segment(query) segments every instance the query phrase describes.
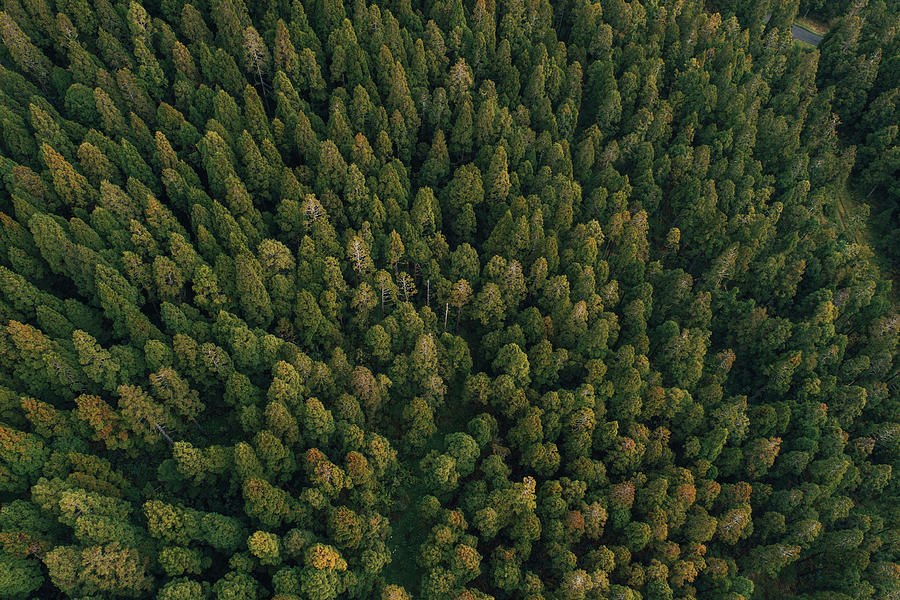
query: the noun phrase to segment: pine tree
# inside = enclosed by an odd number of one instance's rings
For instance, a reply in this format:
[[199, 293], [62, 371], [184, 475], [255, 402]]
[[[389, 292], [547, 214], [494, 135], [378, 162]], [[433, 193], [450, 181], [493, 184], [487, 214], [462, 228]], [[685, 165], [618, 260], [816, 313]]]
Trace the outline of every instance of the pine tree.
[[171, 444], [175, 443], [166, 431], [174, 419], [166, 408], [156, 402], [143, 390], [139, 387], [127, 385], [120, 385], [117, 389], [119, 410], [122, 418], [132, 432], [141, 437], [147, 445], [151, 445], [155, 443], [162, 437]]
[[263, 91], [263, 97], [267, 99], [266, 88], [266, 80], [271, 69], [271, 56], [265, 43], [254, 27], [250, 26], [243, 30], [243, 56], [245, 69], [251, 77], [256, 85]]
[[8, 12], [2, 11], [0, 15], [0, 34], [9, 53], [18, 66], [32, 75], [42, 87], [48, 86], [52, 66], [50, 61], [38, 47], [34, 45]]

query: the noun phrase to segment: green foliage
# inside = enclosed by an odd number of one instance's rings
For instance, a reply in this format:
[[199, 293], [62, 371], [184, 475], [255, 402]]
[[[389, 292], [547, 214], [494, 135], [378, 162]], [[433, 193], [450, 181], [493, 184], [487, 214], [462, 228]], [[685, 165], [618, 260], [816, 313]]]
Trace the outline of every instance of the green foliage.
[[[685, 1], [466, 2], [212, 1], [8, 0], [0, 15], [0, 597], [29, 598], [498, 600], [717, 599], [869, 600], [898, 593], [898, 315], [888, 264], [897, 257], [900, 36], [896, 3]], [[793, 48], [788, 25], [805, 11], [835, 21], [816, 53]], [[872, 251], [863, 227], [873, 218]]]
[[8, 555], [3, 555], [0, 559], [0, 589], [5, 597], [12, 599], [28, 598], [37, 589], [42, 585], [43, 579], [40, 568], [35, 560], [18, 558]]

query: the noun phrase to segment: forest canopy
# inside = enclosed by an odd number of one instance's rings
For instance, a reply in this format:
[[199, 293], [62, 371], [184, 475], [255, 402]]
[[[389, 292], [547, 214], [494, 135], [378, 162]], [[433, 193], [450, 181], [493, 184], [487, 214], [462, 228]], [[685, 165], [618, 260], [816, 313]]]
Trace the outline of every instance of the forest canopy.
[[[900, 264], [900, 10], [897, 2], [633, 0], [346, 0], [1, 0], [0, 5], [0, 597], [13, 599], [306, 600], [887, 600], [900, 594], [900, 383], [897, 360], [900, 319], [891, 277]], [[794, 44], [790, 26], [806, 13], [830, 22], [831, 30], [816, 49]], [[873, 219], [846, 219], [848, 197]]]

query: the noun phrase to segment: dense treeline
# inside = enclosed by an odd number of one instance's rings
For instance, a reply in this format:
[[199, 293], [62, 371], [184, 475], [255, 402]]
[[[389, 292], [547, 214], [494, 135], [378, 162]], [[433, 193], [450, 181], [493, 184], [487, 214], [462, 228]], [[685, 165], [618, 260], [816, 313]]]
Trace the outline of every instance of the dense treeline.
[[819, 87], [833, 94], [834, 108], [840, 119], [840, 132], [846, 143], [855, 145], [857, 154], [853, 180], [860, 194], [871, 206], [877, 233], [878, 247], [891, 260], [894, 271], [900, 270], [900, 149], [900, 12], [900, 4], [880, 0], [868, 4], [841, 20], [822, 45], [822, 63], [819, 75]]
[[[835, 214], [835, 197], [856, 182], [889, 189], [896, 143], [897, 41], [882, 1], [847, 16], [817, 51], [794, 50], [790, 28], [800, 4], [737, 3], [713, 13], [697, 0], [458, 1], [185, 0], [3, 0], [0, 24], [0, 596], [11, 598], [303, 599], [610, 600], [882, 599], [900, 596], [900, 490], [893, 472], [900, 456], [897, 350], [900, 320], [871, 249], [846, 237]], [[862, 86], [845, 64], [877, 55], [882, 65]]]

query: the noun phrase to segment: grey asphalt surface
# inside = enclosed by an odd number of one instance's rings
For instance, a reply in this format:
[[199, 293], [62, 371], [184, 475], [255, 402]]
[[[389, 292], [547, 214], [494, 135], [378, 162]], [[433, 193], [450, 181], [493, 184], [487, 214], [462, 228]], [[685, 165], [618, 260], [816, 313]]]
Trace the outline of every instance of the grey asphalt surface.
[[[797, 25], [792, 25], [792, 37], [799, 40], [813, 45], [817, 47], [824, 37], [802, 27]], [[767, 24], [771, 17], [771, 12], [764, 17], [764, 22]]]
[[817, 46], [822, 40], [824, 36], [816, 34], [804, 28], [797, 25], [792, 25], [792, 36], [796, 39]]

